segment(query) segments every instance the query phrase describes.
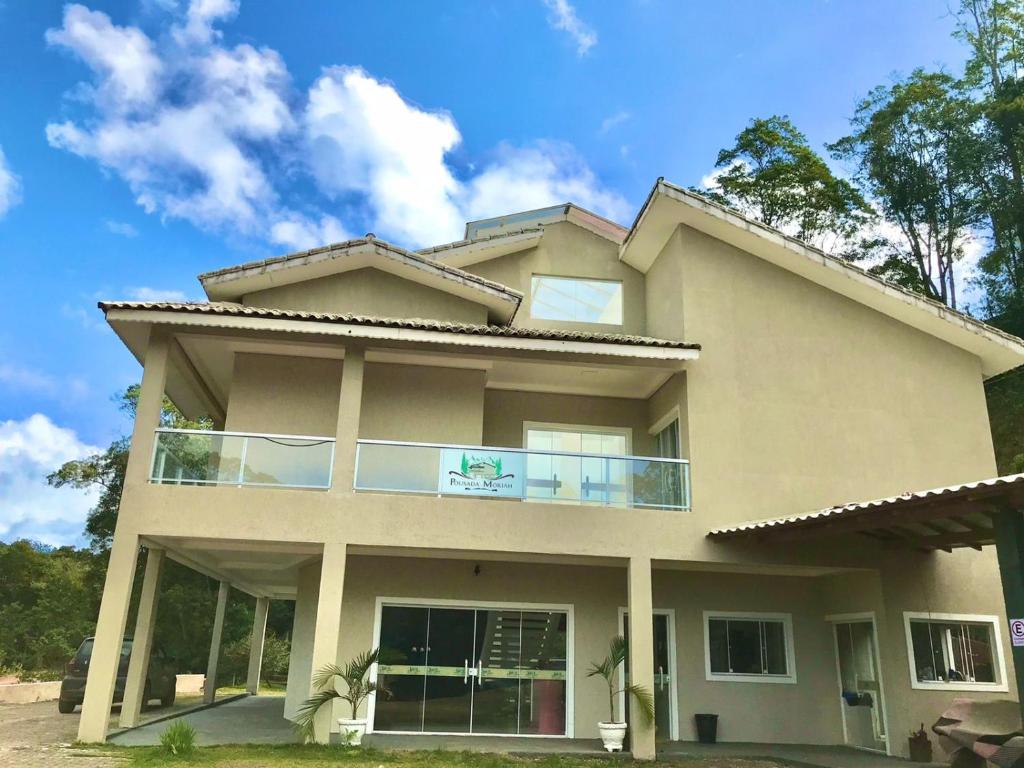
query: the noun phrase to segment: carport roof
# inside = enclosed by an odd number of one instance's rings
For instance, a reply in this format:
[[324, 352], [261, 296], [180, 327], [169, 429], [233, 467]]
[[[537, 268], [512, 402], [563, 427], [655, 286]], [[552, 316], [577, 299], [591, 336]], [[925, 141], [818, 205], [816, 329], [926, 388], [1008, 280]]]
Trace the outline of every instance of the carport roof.
[[714, 540], [749, 539], [761, 542], [793, 541], [811, 537], [855, 533], [885, 542], [901, 544], [924, 551], [945, 550], [961, 547], [979, 548], [996, 543], [992, 516], [1009, 509], [1024, 510], [1024, 474], [1013, 474], [962, 484], [912, 492], [874, 500], [849, 503], [791, 516], [749, 522], [710, 530], [706, 536]]

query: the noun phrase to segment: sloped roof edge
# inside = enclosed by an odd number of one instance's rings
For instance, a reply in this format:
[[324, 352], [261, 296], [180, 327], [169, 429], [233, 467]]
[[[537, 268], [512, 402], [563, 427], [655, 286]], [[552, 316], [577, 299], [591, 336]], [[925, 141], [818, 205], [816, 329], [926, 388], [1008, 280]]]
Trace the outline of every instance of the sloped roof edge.
[[[634, 253], [634, 245], [648, 221], [657, 201], [662, 197], [683, 204], [698, 213], [752, 235], [762, 251], [756, 246], [742, 249], [767, 260], [766, 252], [773, 248], [786, 258], [767, 259], [777, 265], [930, 334], [973, 352], [983, 358], [986, 376], [992, 376], [1024, 363], [1024, 340], [991, 326], [964, 313], [871, 274], [866, 270], [709, 199], [659, 178], [655, 183], [635, 219], [620, 249], [620, 259], [645, 273], [660, 251], [646, 246], [642, 255]], [[815, 265], [852, 280], [858, 285], [871, 289], [871, 302], [865, 300], [866, 292], [862, 290], [860, 296], [850, 296], [853, 291], [839, 290], [820, 279], [824, 272], [814, 269]], [[976, 337], [992, 348], [999, 347], [1001, 352], [986, 359], [978, 344], [967, 344], [964, 331]], [[947, 329], [947, 336], [959, 332], [962, 338], [959, 344], [937, 331], [934, 319], [942, 320]], [[907, 309], [915, 316], [917, 322], [908, 322]], [[901, 304], [905, 316], [895, 317]]]

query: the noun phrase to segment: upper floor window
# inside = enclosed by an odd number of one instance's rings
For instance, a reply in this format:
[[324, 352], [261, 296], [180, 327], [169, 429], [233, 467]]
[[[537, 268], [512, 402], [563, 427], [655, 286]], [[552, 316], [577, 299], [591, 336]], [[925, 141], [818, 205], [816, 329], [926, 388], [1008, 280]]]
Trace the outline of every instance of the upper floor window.
[[971, 690], [976, 688], [1007, 691], [997, 617], [991, 616], [916, 613], [906, 612], [905, 618], [910, 658], [913, 688], [929, 688], [936, 687], [952, 690]]
[[537, 319], [584, 323], [593, 323], [621, 325], [623, 321], [622, 283], [616, 281], [533, 275], [532, 282], [531, 317]]

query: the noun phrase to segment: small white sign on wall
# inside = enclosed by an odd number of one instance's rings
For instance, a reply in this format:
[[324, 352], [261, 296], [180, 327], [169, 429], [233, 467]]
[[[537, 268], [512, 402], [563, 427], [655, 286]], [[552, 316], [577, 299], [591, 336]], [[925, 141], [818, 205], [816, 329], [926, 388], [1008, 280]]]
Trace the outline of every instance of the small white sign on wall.
[[1010, 633], [1013, 646], [1024, 646], [1024, 619], [1020, 618], [1011, 618], [1009, 621]]

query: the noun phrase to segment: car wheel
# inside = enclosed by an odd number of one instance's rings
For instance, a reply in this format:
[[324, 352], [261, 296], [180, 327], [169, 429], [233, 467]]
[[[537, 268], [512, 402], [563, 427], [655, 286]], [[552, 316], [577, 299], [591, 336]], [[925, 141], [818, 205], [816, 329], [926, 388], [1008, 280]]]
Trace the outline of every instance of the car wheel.
[[161, 703], [163, 707], [171, 707], [174, 703], [176, 694], [175, 685], [176, 681], [172, 681], [169, 685], [169, 690], [161, 699]]
[[73, 714], [76, 704], [73, 702], [67, 701], [62, 699], [58, 699], [58, 712], [62, 714]]

